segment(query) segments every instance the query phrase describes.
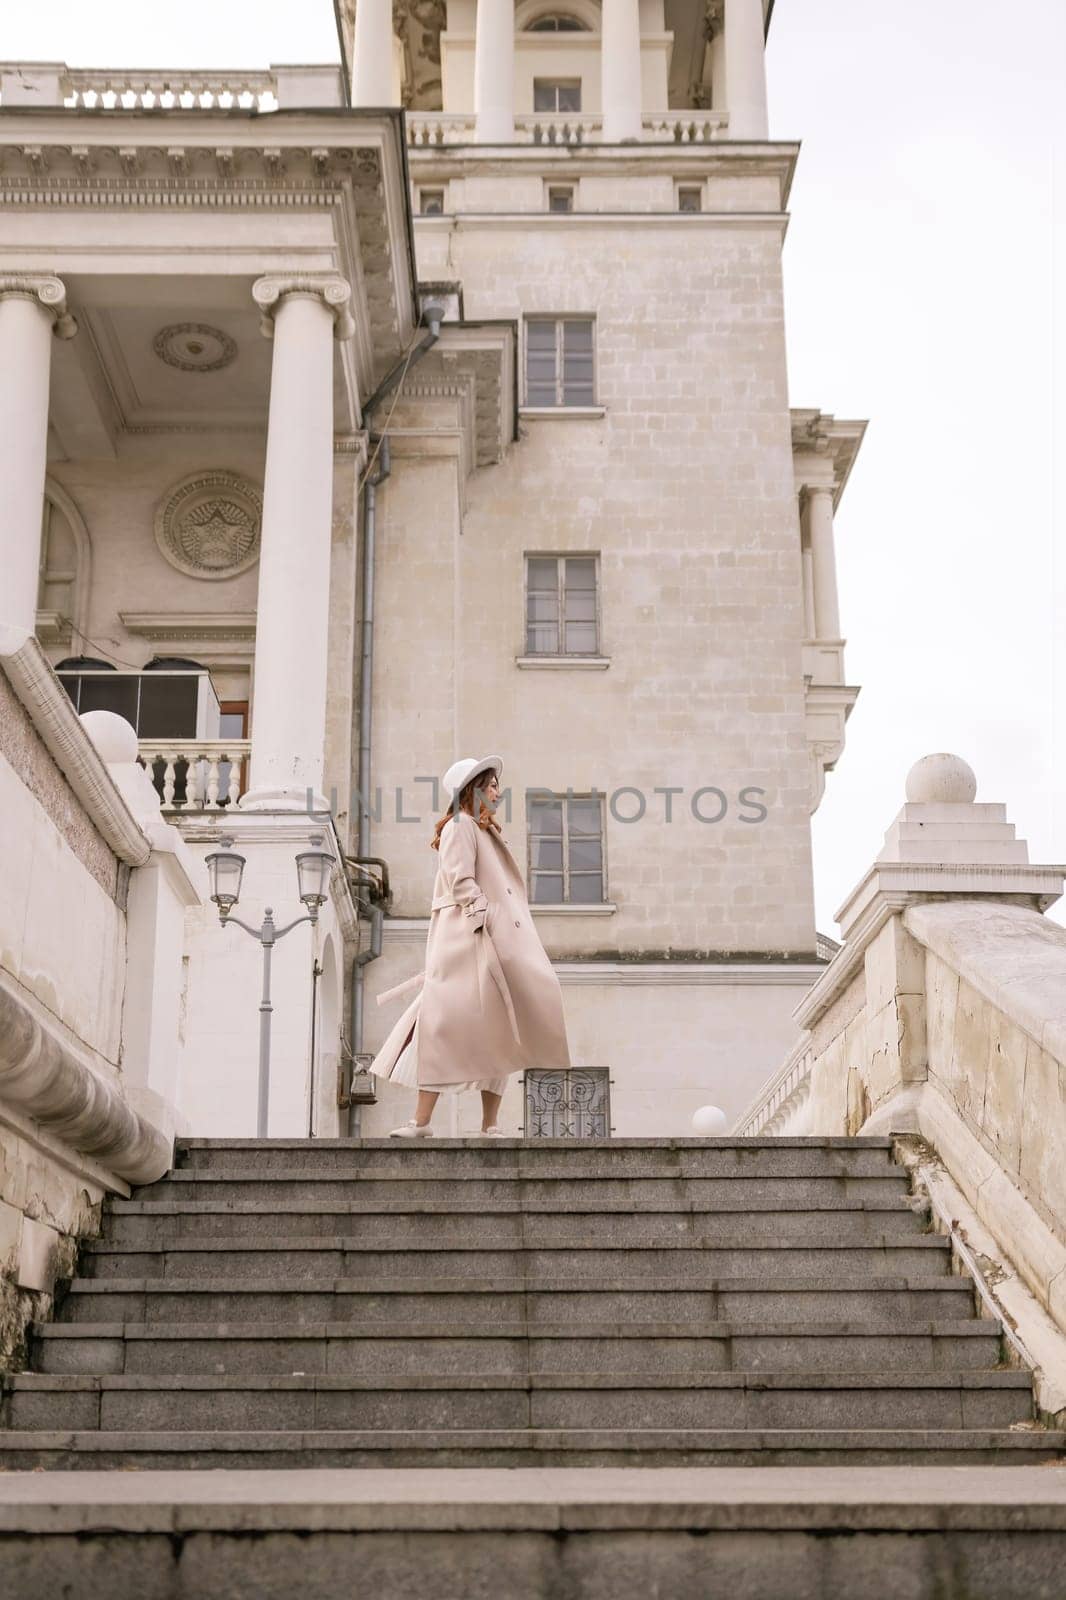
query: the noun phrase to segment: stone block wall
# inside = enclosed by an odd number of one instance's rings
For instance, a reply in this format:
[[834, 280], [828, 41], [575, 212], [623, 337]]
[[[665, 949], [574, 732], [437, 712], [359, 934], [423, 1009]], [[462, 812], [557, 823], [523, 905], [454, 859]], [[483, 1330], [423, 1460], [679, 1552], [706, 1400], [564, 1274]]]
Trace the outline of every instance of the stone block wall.
[[[471, 216], [452, 232], [435, 224], [419, 230], [420, 276], [462, 279], [467, 317], [520, 319], [532, 313], [583, 313], [596, 317], [597, 400], [603, 415], [526, 417], [505, 461], [470, 478], [452, 569], [421, 582], [426, 561], [440, 563], [455, 513], [428, 483], [404, 486], [402, 461], [382, 496], [380, 593], [393, 650], [376, 704], [375, 762], [382, 783], [392, 786], [453, 752], [500, 752], [513, 793], [512, 831], [521, 842], [527, 825], [521, 795], [526, 787], [639, 789], [647, 809], [639, 822], [622, 820], [641, 800], [623, 794], [607, 820], [607, 897], [620, 908], [610, 923], [574, 915], [544, 927], [551, 954], [585, 956], [607, 949], [647, 956], [814, 952], [807, 767], [801, 661], [803, 597], [784, 349], [779, 223], [772, 217], [689, 230], [611, 215], [548, 228], [542, 218]], [[521, 670], [514, 658], [524, 653], [524, 552], [600, 552], [604, 670]], [[375, 829], [375, 852], [406, 864], [405, 828], [388, 819]], [[726, 797], [726, 814], [718, 823], [696, 820], [692, 797], [713, 785]], [[431, 884], [397, 874], [405, 914], [422, 910]], [[476, 179], [483, 207], [505, 205], [501, 179]], [[454, 685], [423, 656], [437, 649], [457, 662]], [[754, 823], [741, 791], [758, 788], [766, 818]], [[714, 817], [723, 803], [709, 792], [696, 805]], [[663, 786], [680, 787], [669, 823]]]
[[[5, 819], [0, 839], [0, 983], [17, 1007], [27, 1009], [52, 1035], [67, 1041], [105, 1077], [117, 1077], [126, 955], [124, 903], [128, 873], [107, 845], [42, 742], [5, 676], [0, 672], [0, 811]], [[20, 1364], [25, 1355], [25, 1331], [30, 1321], [50, 1315], [54, 1281], [71, 1274], [79, 1238], [97, 1231], [103, 1193], [123, 1185], [6, 1104], [0, 1090], [0, 1369]]]

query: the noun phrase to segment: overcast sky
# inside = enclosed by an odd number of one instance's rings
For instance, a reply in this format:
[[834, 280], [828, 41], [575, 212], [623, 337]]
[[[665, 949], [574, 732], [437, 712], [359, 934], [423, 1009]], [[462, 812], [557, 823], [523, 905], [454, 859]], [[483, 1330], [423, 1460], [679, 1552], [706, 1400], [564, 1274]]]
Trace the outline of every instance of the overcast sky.
[[[870, 862], [900, 803], [907, 766], [929, 750], [954, 750], [976, 768], [979, 799], [1003, 802], [1036, 861], [1066, 861], [1066, 555], [1062, 547], [1063, 434], [1059, 409], [1066, 376], [1066, 318], [1056, 282], [1066, 265], [1066, 137], [1062, 74], [1066, 51], [1064, 0], [777, 0], [768, 56], [772, 136], [802, 140], [785, 261], [792, 403], [871, 423], [838, 518], [838, 562], [849, 681], [864, 686], [849, 723], [847, 748], [814, 823], [819, 928], [835, 934], [833, 913]], [[52, 59], [85, 66], [257, 66], [338, 58], [331, 0], [183, 0], [178, 8], [131, 0], [51, 0], [47, 7], [7, 6], [0, 28], [0, 59]]]

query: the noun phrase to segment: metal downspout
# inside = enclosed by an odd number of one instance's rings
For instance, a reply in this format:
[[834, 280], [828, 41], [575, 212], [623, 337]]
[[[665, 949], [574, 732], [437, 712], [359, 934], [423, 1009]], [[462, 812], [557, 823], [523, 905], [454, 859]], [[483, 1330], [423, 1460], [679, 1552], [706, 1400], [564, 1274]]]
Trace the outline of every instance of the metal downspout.
[[[387, 430], [377, 441], [371, 433], [371, 443], [378, 445], [376, 469], [363, 483], [363, 538], [361, 626], [360, 705], [358, 769], [358, 796], [359, 812], [357, 860], [369, 860], [373, 689], [377, 488], [391, 475], [391, 453]], [[369, 949], [357, 953], [353, 971], [350, 1038], [353, 1058], [363, 1053], [365, 1006], [365, 966], [381, 955], [383, 912], [380, 902], [369, 905], [371, 933]], [[363, 406], [363, 414], [368, 423], [374, 408], [402, 382], [408, 372], [439, 340], [443, 308], [431, 303], [421, 313], [428, 328], [422, 340], [402, 361], [396, 364]], [[349, 1133], [359, 1135], [360, 1107], [353, 1104], [349, 1110]], [[382, 861], [384, 879], [387, 884], [387, 869]]]

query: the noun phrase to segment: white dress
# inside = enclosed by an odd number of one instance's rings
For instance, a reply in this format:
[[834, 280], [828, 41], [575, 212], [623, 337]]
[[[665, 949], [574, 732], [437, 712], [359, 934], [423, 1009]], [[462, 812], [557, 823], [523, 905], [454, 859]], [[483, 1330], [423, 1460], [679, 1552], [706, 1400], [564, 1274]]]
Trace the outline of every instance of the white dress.
[[[397, 1059], [387, 1081], [409, 1087], [419, 1088], [417, 1073], [417, 1050], [418, 1020], [417, 1018], [410, 1038]], [[468, 1089], [483, 1091], [499, 1096], [503, 1095], [508, 1082], [507, 1075], [498, 1078], [475, 1080], [467, 1082], [442, 1086], [437, 1092], [456, 1092]]]

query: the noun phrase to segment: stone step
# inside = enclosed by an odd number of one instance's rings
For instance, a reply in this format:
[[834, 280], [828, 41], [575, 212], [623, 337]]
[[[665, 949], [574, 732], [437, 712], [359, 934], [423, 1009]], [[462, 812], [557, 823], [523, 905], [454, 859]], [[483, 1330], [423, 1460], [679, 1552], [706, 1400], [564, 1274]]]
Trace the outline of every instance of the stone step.
[[[220, 1232], [259, 1231], [265, 1219], [291, 1218], [280, 1231], [337, 1234], [358, 1230], [353, 1218], [372, 1213], [480, 1214], [581, 1212], [638, 1214], [713, 1212], [730, 1215], [740, 1213], [895, 1208], [909, 1198], [907, 1175], [896, 1169], [877, 1176], [850, 1177], [587, 1179], [527, 1179], [514, 1175], [489, 1179], [445, 1177], [365, 1177], [358, 1173], [332, 1187], [325, 1199], [276, 1198], [262, 1199], [202, 1198], [195, 1187], [166, 1200], [112, 1200], [106, 1210], [108, 1239], [138, 1241], [159, 1236], [158, 1229], [207, 1237]], [[218, 1219], [233, 1218], [229, 1229]]]
[[[139, 1243], [114, 1238], [110, 1226], [104, 1238], [85, 1245], [80, 1259], [84, 1276], [141, 1276], [240, 1273], [274, 1270], [289, 1275], [347, 1275], [369, 1251], [454, 1252], [476, 1257], [486, 1251], [516, 1250], [639, 1251], [779, 1248], [786, 1245], [822, 1248], [913, 1245], [925, 1239], [923, 1218], [906, 1205], [816, 1211], [718, 1212], [679, 1212], [640, 1214], [581, 1212], [484, 1214], [475, 1221], [466, 1213], [366, 1213], [318, 1219], [324, 1224], [316, 1231], [288, 1233], [288, 1217], [277, 1217], [269, 1234], [203, 1237], [180, 1235]], [[342, 1224], [334, 1233], [325, 1222]]]
[[[0, 1467], [4, 1472], [53, 1470], [164, 1471], [168, 1469], [243, 1469], [296, 1471], [329, 1468], [433, 1468], [435, 1480], [440, 1468], [567, 1467], [758, 1467], [879, 1466], [1041, 1465], [1043, 1471], [1066, 1460], [1066, 1434], [1036, 1427], [949, 1429], [891, 1427], [879, 1429], [805, 1429], [551, 1429], [394, 1431], [376, 1430], [192, 1431], [0, 1430]], [[1061, 1542], [1057, 1543], [1054, 1563], [1043, 1567], [1045, 1588], [1032, 1591], [1033, 1600], [1058, 1600], [1057, 1574], [1061, 1569]], [[996, 1589], [956, 1589], [952, 1598], [1003, 1600], [1020, 1593], [1005, 1585], [999, 1571]], [[952, 1592], [942, 1588], [912, 1591], [924, 1600], [941, 1600]], [[852, 1590], [811, 1589], [810, 1593], [831, 1600]], [[767, 1600], [796, 1595], [795, 1587], [767, 1591]], [[85, 1600], [84, 1573], [72, 1593]], [[727, 1591], [752, 1599], [751, 1585]], [[139, 1584], [128, 1592], [131, 1600], [146, 1593]], [[602, 1589], [595, 1592], [606, 1600], [618, 1590]], [[174, 1493], [170, 1481], [163, 1478], [160, 1491]], [[709, 1593], [703, 1588], [691, 1591], [694, 1600]], [[307, 1544], [301, 1543], [301, 1559], [308, 1564]], [[499, 1586], [488, 1586], [483, 1593], [500, 1594]], [[10, 1480], [0, 1477], [0, 1496]], [[1011, 1520], [1025, 1522], [1012, 1507]], [[262, 1589], [246, 1591], [260, 1600]], [[880, 1587], [862, 1593], [883, 1594]], [[193, 1591], [203, 1600], [204, 1588]]]
[[[489, 1464], [494, 1447], [485, 1443], [472, 1471], [346, 1470], [266, 1474], [238, 1469], [221, 1450], [207, 1452], [210, 1463], [231, 1466], [222, 1495], [218, 1473], [85, 1472], [49, 1479], [38, 1473], [7, 1473], [0, 1481], [0, 1585], [9, 1596], [77, 1595], [79, 1600], [128, 1600], [195, 1594], [198, 1600], [333, 1600], [358, 1593], [387, 1600], [439, 1600], [443, 1595], [523, 1600], [546, 1596], [576, 1600], [721, 1600], [822, 1600], [890, 1595], [904, 1600], [1049, 1600], [1058, 1595], [1066, 1520], [1066, 1471], [1052, 1466], [951, 1466], [953, 1448], [930, 1449], [899, 1431], [876, 1452], [896, 1465], [863, 1466], [863, 1445], [830, 1443], [827, 1451], [843, 1464], [795, 1472], [794, 1457], [826, 1455], [831, 1433], [780, 1446], [790, 1464], [752, 1469], [735, 1464], [729, 1435], [692, 1435], [694, 1452], [732, 1468], [572, 1469], [579, 1451], [540, 1451], [562, 1462], [550, 1473], [525, 1464], [503, 1474]], [[201, 1448], [195, 1436], [152, 1437], [79, 1434], [68, 1458], [61, 1447], [26, 1454], [58, 1455], [57, 1466], [102, 1466], [111, 1456], [161, 1467], [195, 1459]], [[1004, 1457], [1034, 1457], [1030, 1444], [990, 1433], [963, 1452], [969, 1460], [999, 1448]], [[278, 1446], [252, 1454], [252, 1461], [291, 1465], [308, 1454], [286, 1435]], [[366, 1455], [356, 1436], [345, 1442], [352, 1457]], [[764, 1454], [777, 1449], [777, 1435], [766, 1434]], [[342, 1456], [335, 1439], [321, 1453]], [[925, 1470], [898, 1471], [909, 1460]]]
[[891, 1139], [615, 1139], [603, 1140], [443, 1139], [404, 1141], [386, 1139], [357, 1140], [179, 1140], [176, 1147], [176, 1174], [254, 1173], [258, 1178], [305, 1174], [424, 1175], [459, 1176], [520, 1175], [526, 1177], [729, 1177], [881, 1174], [893, 1169]]
[[972, 1319], [959, 1322], [838, 1324], [645, 1324], [534, 1325], [500, 1322], [472, 1324], [384, 1324], [356, 1331], [342, 1323], [308, 1326], [276, 1324], [249, 1331], [228, 1325], [38, 1325], [34, 1370], [55, 1374], [201, 1374], [272, 1373], [401, 1375], [410, 1372], [512, 1374], [556, 1369], [641, 1374], [730, 1371], [761, 1372], [892, 1372], [988, 1370], [1001, 1362], [1001, 1332], [994, 1321]]
[[241, 1429], [251, 1422], [264, 1431], [350, 1429], [419, 1430], [450, 1429], [769, 1429], [1004, 1428], [1033, 1421], [1031, 1374], [1021, 1371], [999, 1370], [955, 1373], [661, 1373], [535, 1372], [515, 1376], [411, 1373], [399, 1379], [385, 1375], [74, 1375], [20, 1374], [4, 1377], [0, 1425], [12, 1429], [139, 1431]]
[[958, 1276], [841, 1272], [834, 1277], [764, 1272], [760, 1277], [711, 1277], [695, 1288], [686, 1269], [662, 1271], [635, 1284], [604, 1275], [576, 1286], [573, 1277], [553, 1278], [547, 1274], [469, 1281], [366, 1276], [321, 1287], [297, 1283], [279, 1290], [275, 1280], [190, 1281], [74, 1279], [58, 1310], [60, 1323], [226, 1323], [245, 1329], [284, 1321], [302, 1324], [450, 1321], [603, 1322], [665, 1322], [852, 1321], [895, 1317], [905, 1322], [964, 1318], [974, 1307], [973, 1283]]
[[[832, 1276], [842, 1274], [946, 1276], [952, 1263], [948, 1241], [936, 1235], [919, 1235], [905, 1243], [840, 1244], [829, 1240], [813, 1246], [777, 1242], [735, 1249], [663, 1242], [651, 1248], [572, 1247], [498, 1249], [468, 1241], [466, 1248], [430, 1250], [399, 1244], [383, 1249], [351, 1240], [332, 1248], [319, 1248], [313, 1240], [290, 1241], [286, 1248], [235, 1249], [210, 1250], [210, 1241], [193, 1242], [188, 1250], [110, 1254], [106, 1251], [85, 1259], [95, 1270], [71, 1284], [80, 1292], [87, 1283], [156, 1281], [166, 1267], [166, 1281], [193, 1289], [204, 1283], [219, 1284], [245, 1278], [269, 1279], [328, 1291], [335, 1281], [387, 1277], [412, 1280], [445, 1279], [456, 1282], [571, 1278], [593, 1288], [603, 1278], [636, 1286], [667, 1271], [681, 1276], [687, 1287], [696, 1288], [720, 1277]], [[101, 1265], [110, 1262], [116, 1269], [110, 1274]]]
[[449, 1152], [442, 1141], [391, 1141], [387, 1149], [312, 1150], [303, 1155], [268, 1152], [231, 1165], [229, 1151], [204, 1165], [178, 1166], [154, 1183], [138, 1188], [137, 1199], [204, 1198], [264, 1199], [277, 1192], [304, 1199], [328, 1199], [344, 1192], [342, 1187], [358, 1181], [397, 1179], [411, 1182], [438, 1179], [521, 1180], [531, 1183], [661, 1180], [836, 1178], [898, 1176], [888, 1149], [834, 1150], [760, 1147], [752, 1150], [707, 1148], [675, 1149], [577, 1144], [569, 1151], [501, 1148], [507, 1141], [492, 1141], [471, 1149], [459, 1140]]

